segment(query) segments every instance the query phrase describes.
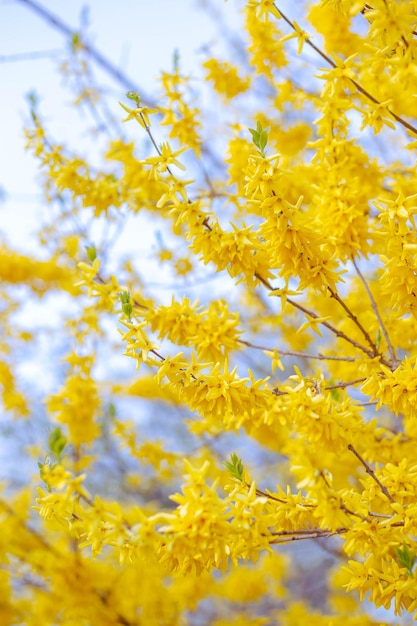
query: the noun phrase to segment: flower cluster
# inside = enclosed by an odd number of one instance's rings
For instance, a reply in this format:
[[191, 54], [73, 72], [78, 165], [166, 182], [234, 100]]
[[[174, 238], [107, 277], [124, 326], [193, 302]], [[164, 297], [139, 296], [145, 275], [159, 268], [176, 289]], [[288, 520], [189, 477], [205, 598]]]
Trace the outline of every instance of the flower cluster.
[[[20, 491], [14, 478], [0, 499], [1, 623], [42, 624], [231, 624], [373, 625], [368, 602], [401, 615], [417, 616], [417, 420], [417, 317], [415, 117], [417, 38], [417, 5], [403, 0], [333, 0], [301, 3], [295, 21], [278, 0], [247, 0], [242, 13], [242, 39], [233, 40], [235, 64], [204, 54], [202, 78], [183, 75], [176, 52], [172, 70], [160, 73], [161, 94], [155, 104], [130, 90], [115, 121], [88, 72], [91, 48], [75, 33], [63, 73], [77, 75], [76, 104], [87, 104], [118, 138], [95, 143], [99, 166], [51, 139], [32, 99], [28, 146], [41, 163], [48, 214], [39, 236], [44, 256], [24, 254], [5, 242], [0, 249], [0, 390], [4, 410], [29, 418], [11, 462], [25, 468], [31, 431], [43, 433], [30, 439], [30, 467], [37, 470], [38, 499], [33, 503], [32, 483]], [[279, 545], [311, 540], [311, 566], [289, 545], [284, 558]], [[33, 504], [41, 520], [32, 524], [28, 511]], [[31, 379], [30, 360], [38, 367]]]

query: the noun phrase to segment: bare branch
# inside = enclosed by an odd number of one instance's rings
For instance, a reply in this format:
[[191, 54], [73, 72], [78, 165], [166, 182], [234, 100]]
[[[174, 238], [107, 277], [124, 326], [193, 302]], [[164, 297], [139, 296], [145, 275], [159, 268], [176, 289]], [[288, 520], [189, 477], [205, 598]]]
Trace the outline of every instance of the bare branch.
[[393, 498], [385, 486], [381, 482], [377, 477], [375, 473], [367, 463], [362, 457], [356, 450], [352, 444], [348, 444], [348, 448], [357, 458], [364, 467], [367, 474], [368, 473], [377, 484], [381, 490], [391, 503], [395, 502]]
[[368, 343], [377, 355], [378, 351], [374, 341], [371, 338], [368, 332], [364, 328], [360, 322], [357, 317], [351, 310], [337, 292], [335, 291], [329, 286], [328, 290], [333, 298], [340, 304], [347, 314], [348, 316], [359, 329], [365, 338]]
[[356, 263], [354, 258], [351, 258], [356, 271], [367, 293], [376, 317], [380, 325], [381, 330], [383, 334], [392, 360], [394, 365], [396, 366], [398, 362], [396, 355], [395, 350], [391, 342], [387, 331], [379, 311], [375, 300], [365, 278], [359, 269]]
[[[279, 356], [285, 357], [286, 356], [308, 359], [323, 360], [341, 361], [352, 362], [356, 361], [356, 357], [349, 357], [329, 355], [317, 354], [309, 354], [300, 352], [292, 351], [285, 351], [278, 349]], [[273, 348], [265, 346], [257, 345], [245, 340], [239, 339], [238, 338], [238, 342], [252, 349], [255, 349], [263, 351], [273, 351]]]

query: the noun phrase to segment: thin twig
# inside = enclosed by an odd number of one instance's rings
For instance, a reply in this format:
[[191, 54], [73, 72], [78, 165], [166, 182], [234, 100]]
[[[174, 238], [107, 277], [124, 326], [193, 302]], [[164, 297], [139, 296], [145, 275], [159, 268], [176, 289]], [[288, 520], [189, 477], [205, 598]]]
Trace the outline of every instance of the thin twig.
[[375, 473], [367, 463], [362, 457], [356, 450], [352, 444], [348, 444], [348, 448], [357, 458], [364, 467], [367, 474], [369, 474], [379, 487], [381, 490], [391, 503], [395, 502], [393, 497], [391, 495], [388, 490], [381, 482], [377, 477]]
[[[317, 354], [310, 354], [299, 352], [287, 351], [283, 351], [278, 348], [278, 353], [280, 357], [285, 357], [287, 356], [308, 359], [323, 360], [344, 361], [351, 362], [357, 361], [355, 357], [348, 357], [327, 355]], [[263, 351], [273, 351], [273, 348], [265, 346], [257, 345], [245, 340], [239, 339], [237, 341], [242, 344], [252, 349], [255, 349]]]
[[374, 341], [371, 338], [369, 334], [366, 330], [362, 325], [355, 314], [351, 310], [337, 292], [333, 290], [329, 285], [328, 290], [333, 298], [340, 304], [347, 314], [348, 316], [359, 329], [375, 353], [377, 355], [378, 351]]
[[398, 365], [398, 361], [396, 355], [395, 350], [391, 342], [387, 331], [381, 316], [379, 312], [378, 307], [370, 289], [365, 278], [361, 272], [354, 258], [351, 258], [356, 271], [366, 291], [368, 296], [371, 303], [372, 308], [379, 323], [383, 334], [394, 366]]
[[56, 59], [59, 54], [63, 54], [63, 49], [50, 49], [52, 50], [36, 51], [6, 55], [0, 55], [0, 63], [5, 63], [23, 61], [40, 59], [41, 58], [51, 58]]
[[[350, 381], [333, 385], [325, 386], [323, 389], [327, 391], [335, 389], [343, 389], [354, 385], [359, 384], [368, 379], [364, 378], [361, 378]], [[289, 392], [280, 390], [277, 386], [272, 391], [273, 394], [277, 396], [288, 395]], [[312, 383], [315, 389], [318, 394], [321, 393], [319, 385]], [[359, 405], [354, 405], [357, 406]]]
[[302, 531], [281, 531], [278, 533], [272, 533], [272, 536], [277, 537], [270, 541], [270, 544], [278, 544], [301, 540], [326, 538], [332, 536], [342, 534], [348, 532], [347, 528], [342, 527], [335, 530], [330, 530], [314, 529]]
[[359, 384], [367, 380], [366, 378], [361, 378], [346, 382], [328, 386], [325, 387], [326, 390], [339, 389], [354, 385]]

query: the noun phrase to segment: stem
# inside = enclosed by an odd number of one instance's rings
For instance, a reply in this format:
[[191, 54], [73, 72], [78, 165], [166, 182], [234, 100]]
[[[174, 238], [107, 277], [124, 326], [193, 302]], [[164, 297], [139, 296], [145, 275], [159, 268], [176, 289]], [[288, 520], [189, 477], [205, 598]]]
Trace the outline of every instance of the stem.
[[365, 278], [356, 263], [354, 258], [351, 258], [356, 271], [368, 295], [372, 308], [379, 323], [387, 345], [391, 358], [393, 362], [393, 365], [397, 365], [398, 361], [396, 355], [395, 350], [390, 340], [389, 336], [378, 309], [376, 302], [368, 285]]
[[391, 503], [395, 502], [388, 490], [381, 482], [377, 477], [375, 473], [367, 463], [362, 457], [356, 450], [352, 444], [348, 444], [348, 448], [357, 458], [364, 467], [367, 474], [369, 474], [379, 487], [383, 493], [388, 499]]
[[340, 296], [329, 286], [328, 289], [330, 293], [332, 298], [333, 298], [340, 304], [347, 314], [350, 319], [352, 320], [362, 333], [365, 338], [369, 344], [376, 354], [379, 353], [375, 344], [372, 340], [369, 334], [359, 321], [357, 317], [350, 309]]
[[308, 539], [314, 539], [325, 538], [336, 535], [348, 532], [348, 529], [343, 527], [335, 530], [330, 530], [314, 529], [302, 531], [281, 531], [277, 533], [272, 533], [272, 536], [277, 537], [277, 538], [270, 541], [270, 544], [277, 544]]
[[354, 380], [325, 387], [326, 390], [338, 389], [342, 389], [346, 387], [361, 383], [367, 380], [366, 378], [360, 378]]
[[[328, 360], [343, 361], [352, 362], [356, 361], [355, 357], [331, 356], [330, 354], [329, 356], [320, 354], [309, 354], [300, 352], [286, 351], [282, 351], [278, 349], [279, 356], [286, 357], [284, 356], [289, 356], [308, 359], [324, 360]], [[252, 349], [255, 349], [263, 351], [273, 351], [273, 348], [265, 346], [257, 345], [245, 340], [239, 339], [237, 341], [242, 344]]]

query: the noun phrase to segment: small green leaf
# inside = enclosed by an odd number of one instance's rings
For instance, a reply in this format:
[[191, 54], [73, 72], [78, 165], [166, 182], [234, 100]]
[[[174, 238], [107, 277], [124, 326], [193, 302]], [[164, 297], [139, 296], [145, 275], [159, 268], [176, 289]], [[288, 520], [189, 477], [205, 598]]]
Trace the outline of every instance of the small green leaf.
[[71, 37], [71, 48], [73, 52], [76, 52], [79, 48], [81, 43], [81, 39], [79, 33], [75, 32], [74, 32]]
[[379, 350], [381, 343], [382, 336], [380, 328], [378, 328], [376, 335], [376, 339], [375, 344], [377, 349]]
[[86, 246], [86, 253], [88, 258], [91, 263], [93, 263], [97, 256], [97, 252], [95, 247], [93, 243], [91, 246]]
[[55, 427], [52, 431], [49, 436], [49, 447], [51, 451], [56, 457], [60, 457], [67, 443], [67, 439], [59, 427]]
[[37, 109], [39, 101], [38, 95], [37, 95], [36, 91], [32, 90], [26, 94], [26, 97], [30, 107], [30, 112], [32, 119], [37, 126], [39, 123], [39, 119], [37, 113]]
[[125, 94], [128, 99], [134, 101], [137, 107], [141, 106], [140, 105], [140, 97], [138, 93], [133, 91], [129, 91]]
[[231, 462], [224, 462], [223, 465], [227, 468], [234, 478], [236, 478], [241, 481], [243, 480], [243, 476], [244, 468], [241, 460], [235, 453], [231, 453]]
[[268, 135], [266, 131], [262, 131], [259, 136], [259, 146], [262, 151], [263, 151], [267, 144], [268, 139]]
[[410, 550], [405, 543], [402, 548], [397, 548], [396, 551], [398, 564], [402, 567], [406, 568], [409, 576], [412, 576], [413, 572], [413, 568], [415, 561], [416, 557], [414, 553]]
[[254, 145], [257, 147], [261, 155], [261, 156], [265, 157], [265, 151], [264, 151], [268, 141], [268, 136], [269, 128], [264, 129], [259, 121], [257, 123], [256, 129], [249, 128], [249, 132], [251, 133]]
[[131, 302], [130, 295], [129, 291], [123, 291], [119, 293], [119, 297], [122, 305], [122, 311], [126, 316], [130, 321], [133, 308]]
[[173, 59], [173, 64], [174, 72], [175, 72], [179, 69], [179, 65], [180, 55], [178, 49], [176, 49], [174, 50]]

